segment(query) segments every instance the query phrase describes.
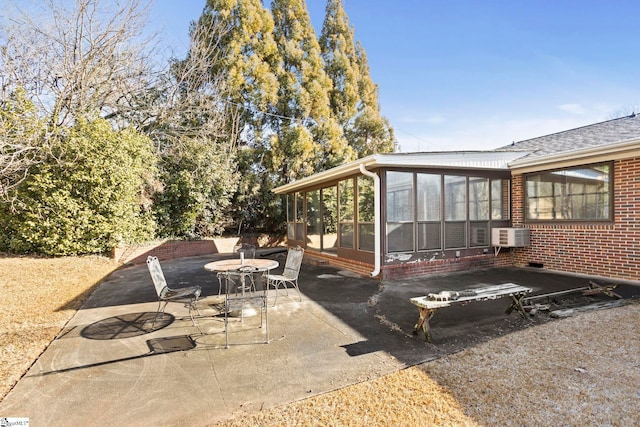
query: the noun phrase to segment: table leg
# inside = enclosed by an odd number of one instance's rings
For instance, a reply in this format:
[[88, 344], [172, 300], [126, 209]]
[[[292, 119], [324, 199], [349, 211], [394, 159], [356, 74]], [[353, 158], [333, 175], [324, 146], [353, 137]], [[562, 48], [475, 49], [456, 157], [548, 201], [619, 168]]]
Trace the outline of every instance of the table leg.
[[429, 321], [435, 313], [435, 309], [431, 309], [419, 307], [419, 317], [418, 321], [414, 327], [413, 335], [417, 335], [419, 329], [422, 328], [427, 342], [430, 342], [430, 328]]
[[527, 318], [526, 317], [523, 306], [524, 299], [526, 294], [524, 293], [520, 293], [516, 294], [511, 294], [510, 297], [511, 301], [511, 305], [506, 309], [506, 314], [510, 314], [514, 309], [518, 311], [523, 318]]

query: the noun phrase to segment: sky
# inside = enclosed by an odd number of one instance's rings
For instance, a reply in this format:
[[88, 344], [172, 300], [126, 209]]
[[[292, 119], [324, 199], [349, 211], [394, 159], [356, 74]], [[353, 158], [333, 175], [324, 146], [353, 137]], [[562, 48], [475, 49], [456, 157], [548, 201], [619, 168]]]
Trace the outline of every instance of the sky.
[[[357, 39], [366, 50], [372, 78], [378, 86], [381, 110], [392, 126], [401, 152], [493, 149], [518, 141], [595, 123], [633, 112], [640, 103], [640, 57], [639, 2], [618, 0], [607, 1], [581, 0], [478, 1], [445, 0], [342, 0]], [[201, 15], [206, 0], [154, 0], [149, 24], [160, 31], [162, 44], [179, 56], [187, 50], [189, 23]], [[307, 6], [316, 34], [320, 34], [326, 6], [325, 0], [307, 0]]]

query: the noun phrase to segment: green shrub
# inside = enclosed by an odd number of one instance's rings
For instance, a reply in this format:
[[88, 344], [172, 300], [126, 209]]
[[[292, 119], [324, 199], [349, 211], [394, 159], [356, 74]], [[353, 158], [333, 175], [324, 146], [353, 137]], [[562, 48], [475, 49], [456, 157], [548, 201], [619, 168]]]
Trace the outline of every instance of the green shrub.
[[0, 249], [18, 253], [30, 252], [51, 255], [70, 255], [106, 252], [121, 242], [131, 243], [144, 241], [154, 236], [155, 225], [149, 209], [149, 198], [145, 196], [145, 188], [154, 178], [156, 161], [150, 139], [130, 129], [115, 131], [107, 120], [100, 120], [78, 122], [65, 134], [61, 134], [52, 139], [51, 152], [44, 162], [34, 168], [28, 177], [16, 189], [15, 195], [18, 202], [11, 205], [3, 204], [0, 214], [0, 227], [4, 233], [0, 245]]
[[158, 237], [185, 238], [210, 237], [221, 234], [228, 219], [226, 212], [229, 206], [231, 198], [237, 188], [238, 177], [234, 156], [213, 141], [200, 138], [183, 138], [169, 149], [162, 158], [159, 166], [162, 189], [154, 194], [154, 212], [158, 228]]

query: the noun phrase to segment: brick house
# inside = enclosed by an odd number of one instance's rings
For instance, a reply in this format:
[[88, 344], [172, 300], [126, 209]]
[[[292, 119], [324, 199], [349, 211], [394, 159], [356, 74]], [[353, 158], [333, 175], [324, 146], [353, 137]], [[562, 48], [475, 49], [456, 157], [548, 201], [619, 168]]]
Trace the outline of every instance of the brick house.
[[287, 244], [304, 246], [307, 256], [350, 270], [383, 278], [388, 278], [498, 266], [534, 266], [560, 271], [632, 280], [640, 280], [640, 221], [640, 118], [634, 115], [519, 142], [490, 151], [375, 154], [276, 188], [274, 192], [287, 196]]

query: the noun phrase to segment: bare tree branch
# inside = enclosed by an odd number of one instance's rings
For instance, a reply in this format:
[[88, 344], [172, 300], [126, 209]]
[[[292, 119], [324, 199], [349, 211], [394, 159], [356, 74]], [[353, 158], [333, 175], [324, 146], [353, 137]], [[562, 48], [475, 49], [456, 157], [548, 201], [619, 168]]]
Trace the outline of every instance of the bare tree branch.
[[145, 40], [142, 36], [150, 4], [143, 0], [129, 0], [121, 2], [113, 2], [102, 0], [75, 0], [73, 8], [67, 8], [68, 3], [53, 0], [30, 4], [28, 10], [13, 6], [19, 12], [9, 18], [9, 25], [0, 29], [3, 38], [0, 54], [0, 71], [5, 78], [2, 85], [2, 100], [17, 87], [24, 87], [42, 115], [50, 119], [49, 125], [53, 127], [71, 125], [78, 117], [97, 114], [103, 116], [118, 110], [121, 102], [130, 92], [144, 90], [149, 76], [151, 60], [150, 40]]
[[0, 199], [8, 200], [10, 191], [26, 177], [30, 167], [37, 164], [47, 152], [50, 137], [82, 117], [106, 116], [130, 107], [127, 101], [136, 93], [146, 91], [151, 77], [152, 39], [142, 37], [149, 9], [148, 0], [78, 0], [70, 1], [48, 0], [8, 0], [3, 4], [4, 20], [0, 22]]

